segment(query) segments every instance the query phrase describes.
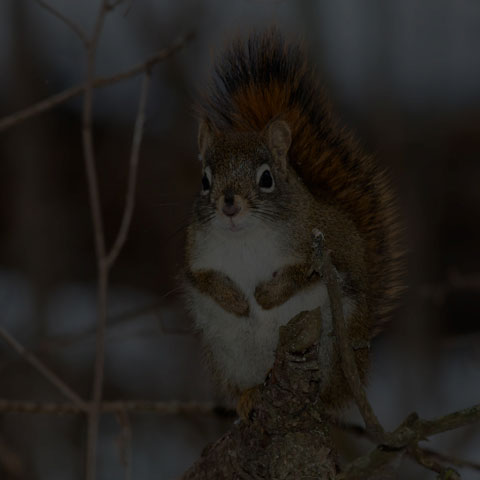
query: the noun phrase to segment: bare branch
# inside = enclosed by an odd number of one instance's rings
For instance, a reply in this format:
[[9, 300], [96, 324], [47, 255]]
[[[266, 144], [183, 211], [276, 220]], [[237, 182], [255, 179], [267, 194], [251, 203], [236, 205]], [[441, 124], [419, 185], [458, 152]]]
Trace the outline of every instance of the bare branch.
[[102, 0], [97, 17], [92, 38], [88, 45], [87, 58], [87, 71], [85, 92], [83, 105], [82, 130], [83, 146], [90, 205], [92, 216], [98, 275], [97, 296], [98, 308], [96, 349], [94, 371], [92, 399], [88, 418], [87, 439], [86, 474], [86, 480], [94, 480], [96, 475], [96, 457], [99, 417], [99, 405], [101, 401], [103, 388], [105, 344], [105, 338], [107, 315], [108, 266], [106, 261], [105, 242], [103, 230], [103, 224], [96, 169], [92, 132], [93, 86], [97, 46], [109, 7], [108, 0]]
[[417, 446], [413, 446], [408, 449], [409, 452], [419, 465], [421, 465], [427, 469], [431, 470], [440, 475], [440, 479], [460, 480], [459, 474], [454, 470], [448, 467], [446, 467], [438, 463], [434, 457], [428, 454]]
[[[114, 76], [95, 78], [95, 62], [98, 44], [107, 13], [120, 4], [122, 0], [102, 0], [98, 11], [92, 36], [90, 40], [83, 30], [71, 20], [43, 0], [36, 0], [39, 5], [61, 20], [65, 24], [81, 39], [87, 51], [87, 71], [85, 83], [68, 89], [14, 114], [0, 120], [0, 132], [33, 116], [48, 110], [83, 92], [84, 92], [82, 120], [82, 139], [96, 254], [98, 275], [97, 296], [98, 306], [97, 337], [91, 402], [87, 405], [57, 377], [32, 355], [27, 352], [2, 330], [3, 337], [47, 378], [76, 403], [75, 408], [88, 412], [86, 475], [87, 480], [94, 480], [96, 475], [96, 457], [99, 417], [102, 407], [102, 393], [103, 387], [108, 284], [109, 272], [126, 241], [134, 209], [137, 170], [144, 123], [149, 80], [152, 67], [178, 50], [191, 38], [191, 34], [181, 39], [168, 48], [158, 52], [144, 62]], [[99, 192], [92, 129], [93, 91], [95, 87], [109, 85], [133, 76], [141, 72], [145, 72], [133, 138], [125, 206], [119, 230], [110, 252], [106, 251], [102, 211]], [[126, 412], [124, 406], [117, 412]]]
[[34, 355], [28, 351], [12, 336], [2, 327], [0, 325], [0, 337], [2, 338], [20, 355], [45, 378], [60, 391], [63, 395], [74, 403], [78, 409], [84, 412], [87, 411], [87, 405], [85, 401], [70, 387], [41, 361]]
[[81, 27], [43, 0], [35, 0], [40, 6], [59, 19], [71, 30], [75, 33], [82, 42], [87, 49], [88, 47], [89, 41], [86, 33]]
[[[39, 114], [43, 113], [55, 107], [84, 92], [86, 88], [86, 82], [72, 87], [49, 97], [24, 109], [0, 119], [0, 132], [1, 132]], [[97, 77], [93, 82], [93, 87], [97, 88], [112, 85], [137, 75], [150, 69], [158, 63], [169, 57], [185, 46], [187, 42], [193, 38], [193, 32], [180, 38], [169, 47], [160, 50], [142, 62], [124, 71], [108, 77]]]
[[[480, 463], [474, 462], [443, 453], [430, 449], [416, 446], [416, 449], [420, 451], [421, 455], [430, 457], [440, 462], [450, 464], [462, 468], [468, 468], [480, 471]], [[340, 430], [360, 437], [367, 438], [373, 442], [374, 440], [364, 427], [358, 424], [346, 423], [341, 420], [332, 417], [328, 420], [332, 425]], [[413, 457], [414, 461], [416, 459], [411, 449], [407, 449], [407, 454]]]
[[[344, 469], [343, 473], [339, 476], [339, 480], [367, 478], [379, 469], [389, 464], [411, 447], [415, 449], [418, 442], [423, 440], [430, 436], [452, 430], [475, 423], [480, 421], [480, 404], [472, 407], [454, 412], [432, 420], [420, 420], [416, 414], [411, 414], [394, 432], [387, 435], [388, 443], [383, 444], [378, 446], [368, 454], [355, 460]], [[432, 462], [429, 465], [434, 466]]]
[[480, 421], [480, 403], [471, 407], [451, 413], [441, 417], [431, 420], [421, 420], [420, 418], [415, 426], [415, 430], [419, 438], [421, 439], [472, 424]]
[[[162, 415], [219, 415], [222, 410], [220, 407], [210, 402], [183, 402], [173, 401], [169, 402], [157, 401], [133, 400], [120, 400], [118, 401], [102, 401], [99, 406], [99, 410], [103, 413], [116, 413], [120, 412], [143, 413], [154, 413]], [[90, 404], [86, 403], [86, 408], [81, 408], [75, 403], [38, 402], [26, 401], [17, 401], [5, 399], [0, 399], [0, 413], [52, 414], [82, 414], [90, 408]]]
[[473, 423], [480, 420], [480, 409], [479, 405], [429, 421], [419, 419], [416, 414], [412, 414], [392, 433], [386, 433], [377, 418], [368, 400], [360, 379], [353, 351], [348, 341], [341, 299], [341, 293], [336, 272], [331, 262], [329, 250], [320, 251], [323, 244], [323, 237], [317, 229], [314, 233], [314, 250], [317, 250], [318, 262], [313, 268], [322, 269], [327, 286], [334, 329], [337, 344], [340, 350], [342, 369], [351, 389], [358, 407], [365, 422], [367, 434], [381, 444], [367, 456], [361, 457], [348, 465], [339, 478], [343, 479], [354, 478], [367, 478], [390, 463], [409, 448], [419, 463], [426, 467], [434, 470], [443, 475], [447, 473], [454, 475], [454, 471], [443, 468], [422, 452], [417, 446], [418, 441], [432, 435]]
[[109, 268], [113, 265], [117, 258], [126, 241], [133, 213], [135, 201], [135, 193], [139, 155], [143, 134], [143, 129], [145, 121], [145, 116], [146, 104], [148, 93], [148, 88], [150, 80], [150, 72], [148, 69], [143, 78], [138, 111], [135, 124], [130, 160], [130, 164], [128, 178], [128, 183], [125, 206], [120, 228], [111, 250], [107, 255], [106, 262]]
[[[109, 332], [112, 332], [112, 327], [119, 327], [126, 323], [137, 320], [141, 316], [149, 314], [156, 317], [157, 325], [161, 334], [168, 335], [191, 336], [195, 334], [191, 328], [183, 327], [185, 328], [166, 325], [162, 316], [164, 305], [159, 298], [159, 300], [150, 304], [108, 317], [107, 322], [110, 327]], [[89, 340], [96, 332], [94, 329], [90, 328], [80, 333], [74, 334], [57, 335], [43, 338], [32, 351], [39, 352], [47, 352], [56, 348], [65, 348], [82, 341]], [[177, 324], [187, 323], [187, 314], [182, 317], [179, 312]], [[161, 299], [176, 291], [181, 289], [181, 287], [177, 287], [167, 292]], [[0, 369], [5, 368], [5, 364], [1, 364]]]
[[[349, 342], [346, 330], [341, 299], [341, 292], [337, 277], [337, 274], [331, 262], [330, 253], [328, 250], [322, 252], [321, 267], [326, 283], [329, 297], [334, 331], [336, 340], [340, 353], [342, 370], [347, 380], [360, 412], [365, 422], [367, 430], [380, 442], [384, 439], [385, 432], [374, 412], [368, 400], [360, 379], [352, 347]], [[317, 237], [318, 242], [318, 234], [314, 233]]]
[[136, 177], [141, 141], [142, 140], [151, 64], [145, 62], [145, 72], [135, 126], [133, 139], [125, 207], [120, 228], [110, 254], [106, 250], [103, 228], [102, 211], [99, 193], [92, 134], [92, 117], [95, 61], [97, 46], [107, 13], [116, 6], [118, 2], [111, 3], [107, 0], [103, 0], [97, 18], [92, 38], [89, 44], [87, 59], [87, 74], [83, 107], [83, 145], [90, 204], [92, 215], [97, 263], [98, 279], [97, 295], [98, 303], [97, 335], [92, 398], [88, 421], [86, 473], [87, 480], [94, 480], [96, 472], [96, 456], [100, 407], [102, 397], [104, 370], [105, 342], [107, 319], [107, 301], [109, 272], [120, 252], [126, 240], [134, 208]]
[[478, 471], [480, 472], [480, 463], [478, 463], [456, 457], [452, 455], [445, 454], [431, 449], [423, 448], [419, 447], [420, 450], [431, 457], [438, 460], [440, 462], [447, 463], [455, 466], [461, 468], [467, 468]]
[[273, 368], [265, 383], [256, 390], [258, 399], [250, 420], [236, 422], [227, 433], [212, 445], [205, 449], [200, 459], [182, 476], [182, 480], [206, 480], [214, 478], [264, 479], [269, 478], [314, 478], [318, 480], [335, 478], [335, 454], [328, 431], [328, 426], [318, 407], [318, 393], [323, 381], [322, 368], [318, 362], [318, 346], [322, 325], [320, 308], [309, 312], [303, 312], [291, 319], [287, 325], [280, 328], [280, 338], [277, 346]]
[[[22, 122], [28, 119], [51, 109], [82, 93], [85, 89], [85, 84], [81, 84], [70, 88], [45, 99], [13, 114], [7, 116], [0, 120], [0, 132], [1, 132]], [[97, 86], [103, 86], [97, 79]]]
[[127, 411], [123, 410], [116, 413], [116, 417], [120, 427], [120, 432], [117, 440], [120, 457], [121, 462], [124, 468], [125, 475], [124, 476], [124, 480], [131, 480], [132, 452], [132, 432], [130, 419]]

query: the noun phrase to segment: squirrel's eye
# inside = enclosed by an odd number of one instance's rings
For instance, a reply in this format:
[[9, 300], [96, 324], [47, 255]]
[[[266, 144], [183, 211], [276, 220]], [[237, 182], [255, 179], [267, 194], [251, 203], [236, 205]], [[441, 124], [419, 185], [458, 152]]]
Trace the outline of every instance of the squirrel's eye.
[[206, 194], [210, 191], [211, 185], [211, 171], [209, 167], [206, 167], [202, 178], [202, 194]]
[[262, 188], [267, 188], [265, 189], [271, 188], [273, 184], [273, 180], [271, 175], [269, 171], [267, 170], [265, 171], [264, 171], [260, 178], [259, 185]]
[[203, 190], [209, 190], [210, 188], [210, 183], [206, 174], [204, 174], [202, 180], [202, 184]]
[[274, 185], [274, 181], [270, 170], [267, 164], [263, 164], [257, 171], [257, 181], [259, 186], [262, 191], [269, 192], [273, 191]]

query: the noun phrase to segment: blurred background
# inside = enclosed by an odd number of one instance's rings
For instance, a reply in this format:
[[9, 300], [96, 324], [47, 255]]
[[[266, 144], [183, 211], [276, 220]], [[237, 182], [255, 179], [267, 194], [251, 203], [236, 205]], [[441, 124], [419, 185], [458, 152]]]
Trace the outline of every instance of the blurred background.
[[[108, 15], [97, 56], [97, 75], [111, 75], [128, 68], [192, 29], [196, 37], [179, 52], [155, 68], [147, 109], [147, 123], [141, 153], [135, 211], [128, 240], [111, 274], [104, 397], [109, 400], [133, 399], [222, 402], [203, 367], [198, 338], [190, 332], [176, 277], [182, 262], [183, 238], [192, 200], [201, 184], [196, 149], [196, 123], [190, 106], [208, 79], [214, 57], [234, 36], [275, 24], [294, 37], [303, 38], [341, 118], [389, 173], [398, 198], [407, 252], [407, 291], [388, 331], [374, 341], [369, 396], [384, 426], [394, 428], [413, 410], [428, 418], [478, 403], [480, 392], [480, 54], [480, 0], [364, 0], [236, 0], [126, 0]], [[86, 398], [91, 394], [94, 353], [96, 264], [81, 142], [81, 97], [0, 133], [0, 324]], [[62, 23], [32, 0], [1, 0], [0, 5], [0, 118], [83, 81], [86, 61], [81, 41]], [[234, 418], [220, 415], [163, 416], [152, 413], [129, 414], [130, 447], [125, 454], [124, 429], [114, 415], [101, 416], [98, 478], [174, 479], [192, 464], [206, 444], [222, 435]], [[0, 479], [83, 479], [86, 422], [82, 416], [0, 413]], [[107, 243], [114, 240], [123, 211], [130, 145], [140, 89], [140, 77], [95, 91], [94, 136]], [[63, 397], [5, 343], [0, 341], [0, 399], [63, 402]], [[470, 427], [436, 437], [428, 446], [480, 463], [480, 432]], [[50, 4], [91, 32], [100, 1], [50, 0]], [[338, 433], [344, 462], [369, 449], [369, 443]], [[398, 478], [433, 479], [434, 475], [405, 460]], [[465, 479], [479, 478], [479, 471], [459, 469]], [[345, 417], [358, 421], [354, 410]]]

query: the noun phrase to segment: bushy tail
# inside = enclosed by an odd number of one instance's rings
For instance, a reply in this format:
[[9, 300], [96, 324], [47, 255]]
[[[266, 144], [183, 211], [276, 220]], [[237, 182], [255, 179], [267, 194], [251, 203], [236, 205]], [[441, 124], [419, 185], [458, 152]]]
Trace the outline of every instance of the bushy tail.
[[384, 322], [401, 289], [401, 253], [398, 240], [399, 234], [392, 193], [385, 175], [378, 167], [370, 156], [364, 154], [351, 136], [338, 126], [332, 116], [328, 101], [300, 45], [287, 42], [279, 32], [273, 29], [264, 33], [251, 35], [247, 41], [238, 41], [218, 60], [212, 82], [206, 95], [197, 108], [200, 118], [208, 121], [213, 129], [220, 132], [237, 131], [262, 131], [273, 118], [281, 118], [289, 124], [292, 132], [292, 143], [289, 152], [290, 161], [314, 195], [337, 205], [350, 216], [366, 242], [370, 283], [377, 326]]

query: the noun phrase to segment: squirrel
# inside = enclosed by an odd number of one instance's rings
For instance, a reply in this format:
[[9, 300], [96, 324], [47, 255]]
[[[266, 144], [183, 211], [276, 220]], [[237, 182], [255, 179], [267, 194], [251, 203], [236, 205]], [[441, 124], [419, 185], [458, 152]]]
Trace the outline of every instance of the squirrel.
[[216, 64], [213, 81], [196, 108], [199, 120], [198, 145], [202, 169], [200, 193], [194, 202], [192, 220], [187, 230], [185, 253], [186, 298], [197, 328], [201, 331], [209, 362], [223, 389], [237, 396], [263, 383], [273, 363], [280, 327], [302, 311], [320, 307], [323, 333], [319, 342], [319, 360], [325, 379], [319, 398], [328, 409], [339, 409], [350, 397], [335, 343], [326, 285], [320, 275], [311, 275], [312, 232], [315, 228], [322, 232], [341, 283], [343, 308], [348, 333], [362, 380], [366, 378], [370, 340], [387, 320], [401, 290], [402, 252], [399, 246], [399, 229], [393, 194], [386, 175], [335, 120], [328, 100], [300, 44], [289, 42], [275, 28], [262, 33], [254, 33], [246, 40], [236, 40]]

